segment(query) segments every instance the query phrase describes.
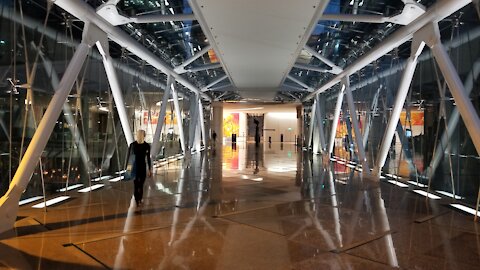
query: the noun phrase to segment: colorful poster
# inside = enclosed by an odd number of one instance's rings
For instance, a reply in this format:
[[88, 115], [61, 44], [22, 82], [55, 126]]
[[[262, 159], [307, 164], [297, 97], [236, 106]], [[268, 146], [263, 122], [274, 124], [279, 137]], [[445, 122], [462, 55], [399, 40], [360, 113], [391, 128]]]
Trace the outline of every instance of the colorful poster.
[[[167, 111], [166, 114], [165, 120], [164, 121], [164, 125], [167, 125], [176, 124], [177, 122], [174, 116], [173, 119], [173, 124], [172, 121], [172, 112]], [[160, 112], [151, 112], [151, 123], [152, 125], [156, 125], [158, 123], [159, 113]], [[144, 126], [145, 125], [148, 125], [149, 121], [148, 116], [148, 111], [143, 111], [143, 117], [142, 117]]]
[[228, 114], [224, 114], [223, 125], [223, 133], [225, 137], [230, 138], [231, 138], [232, 134], [237, 134], [238, 137], [239, 133], [239, 113], [232, 113]]
[[[424, 111], [411, 111], [410, 114], [411, 125], [414, 126], [423, 126], [424, 124]], [[407, 118], [406, 120], [406, 111], [402, 111], [400, 117], [400, 121], [403, 126], [405, 126], [409, 127], [410, 125], [410, 120], [409, 122]]]
[[[336, 134], [336, 138], [344, 138], [347, 134], [348, 132], [346, 123], [344, 120], [343, 116], [343, 112], [341, 112], [338, 122]], [[363, 117], [361, 117], [358, 119], [360, 131], [361, 130], [363, 129]], [[355, 135], [353, 131], [352, 135], [354, 139], [355, 137]], [[353, 126], [352, 124], [352, 128], [353, 130]]]
[[209, 60], [210, 58], [210, 63], [218, 63], [219, 61], [213, 49], [210, 49], [208, 52]]

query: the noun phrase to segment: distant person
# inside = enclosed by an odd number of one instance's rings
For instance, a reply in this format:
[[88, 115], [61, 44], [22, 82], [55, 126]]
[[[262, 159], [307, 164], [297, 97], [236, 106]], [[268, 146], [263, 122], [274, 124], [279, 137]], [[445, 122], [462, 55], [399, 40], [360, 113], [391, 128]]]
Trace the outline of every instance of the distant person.
[[[136, 141], [130, 144], [127, 159], [128, 160], [131, 153], [135, 156], [135, 162], [134, 164], [135, 168], [134, 191], [134, 195], [137, 207], [143, 205], [143, 190], [146, 177], [151, 177], [152, 173], [152, 168], [150, 154], [150, 145], [144, 141], [146, 133], [145, 130], [138, 130], [136, 134]], [[147, 163], [148, 165], [148, 172], [147, 169]]]
[[216, 143], [216, 141], [217, 135], [215, 131], [213, 131], [212, 136], [214, 146]]

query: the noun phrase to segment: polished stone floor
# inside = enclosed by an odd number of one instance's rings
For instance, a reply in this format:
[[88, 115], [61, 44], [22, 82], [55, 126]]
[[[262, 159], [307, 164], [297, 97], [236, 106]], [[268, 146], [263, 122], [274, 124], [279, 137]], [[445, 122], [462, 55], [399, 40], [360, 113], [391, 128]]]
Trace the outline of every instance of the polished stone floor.
[[452, 201], [444, 197], [439, 200], [428, 199], [412, 192], [413, 187], [402, 188], [384, 181], [378, 182], [362, 176], [360, 168], [319, 156], [310, 157], [290, 144], [273, 144], [256, 148], [254, 144], [225, 145], [202, 155], [193, 155], [191, 161], [179, 160], [158, 168], [154, 178], [148, 180], [145, 186], [144, 207], [136, 208], [132, 199], [132, 183], [104, 181], [105, 187], [86, 193], [78, 193], [75, 189], [66, 193], [73, 198], [63, 203], [49, 207], [48, 211], [32, 208], [33, 203], [22, 205], [16, 227], [16, 236], [0, 240], [0, 268], [29, 269], [321, 269], [480, 269], [480, 227], [471, 217], [446, 206]]

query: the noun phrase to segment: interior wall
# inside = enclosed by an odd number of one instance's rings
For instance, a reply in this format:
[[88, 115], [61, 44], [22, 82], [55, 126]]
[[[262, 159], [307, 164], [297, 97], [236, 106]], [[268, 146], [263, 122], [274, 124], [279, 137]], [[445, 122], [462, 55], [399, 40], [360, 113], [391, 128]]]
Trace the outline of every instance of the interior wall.
[[[298, 129], [297, 108], [297, 104], [278, 104], [274, 105], [258, 104], [226, 104], [223, 111], [224, 127], [228, 130], [234, 130], [237, 134], [237, 142], [254, 141], [254, 137], [249, 137], [249, 126], [248, 115], [261, 115], [263, 119], [263, 130], [261, 130], [262, 141], [267, 142], [270, 135], [272, 138], [272, 142], [280, 142], [281, 134], [284, 134], [284, 142], [295, 142], [295, 137], [299, 134]], [[228, 136], [224, 134], [224, 141], [231, 141], [231, 135]], [[238, 113], [238, 118], [233, 116]]]
[[273, 143], [274, 142], [281, 142], [281, 134], [283, 134], [283, 142], [295, 142], [295, 138], [298, 133], [297, 130], [297, 119], [296, 112], [294, 111], [292, 112], [274, 112], [265, 114], [264, 123], [264, 141], [268, 142], [270, 136]]

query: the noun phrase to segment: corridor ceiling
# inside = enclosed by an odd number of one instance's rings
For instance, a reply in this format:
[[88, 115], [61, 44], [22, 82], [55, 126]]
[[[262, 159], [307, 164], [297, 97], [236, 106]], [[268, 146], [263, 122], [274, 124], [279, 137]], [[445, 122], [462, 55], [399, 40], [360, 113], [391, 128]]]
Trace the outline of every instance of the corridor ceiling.
[[[281, 0], [83, 0], [71, 0], [86, 3], [106, 21], [124, 31], [192, 85], [218, 101], [255, 101], [298, 102], [333, 78], [343, 68], [347, 67], [402, 27], [402, 23], [395, 20], [387, 20], [374, 23], [350, 20], [352, 16], [392, 19], [403, 12], [407, 5], [415, 5], [421, 8], [407, 10], [410, 18], [403, 18], [403, 24], [408, 24], [409, 20], [418, 16], [438, 0], [306, 0], [299, 1]], [[409, 43], [405, 44], [349, 77], [352, 85], [379, 72], [389, 69], [393, 62], [409, 57]], [[144, 74], [153, 75], [162, 83], [166, 82], [167, 77], [149, 63], [111, 41], [111, 56]], [[81, 38], [83, 23], [60, 8], [55, 6], [48, 25], [60, 32], [65, 32], [65, 25], [71, 25], [77, 40]], [[47, 0], [32, 0], [25, 4], [26, 15], [37, 19], [40, 23], [45, 14], [41, 14], [40, 9], [28, 9], [28, 5], [46, 9]], [[180, 91], [187, 93], [188, 89], [178, 83]]]
[[[199, 0], [191, 2], [192, 8], [199, 11], [195, 15], [211, 34], [210, 44], [213, 43], [233, 86], [239, 89], [242, 96], [242, 89], [256, 89], [260, 96], [264, 96], [266, 91], [271, 93], [272, 100], [296, 60], [298, 54], [310, 35], [311, 29], [316, 25], [318, 16], [328, 4], [328, 0], [310, 0], [302, 1], [280, 0], [244, 0], [240, 1], [234, 0]], [[248, 96], [252, 96], [252, 92], [247, 90]]]

